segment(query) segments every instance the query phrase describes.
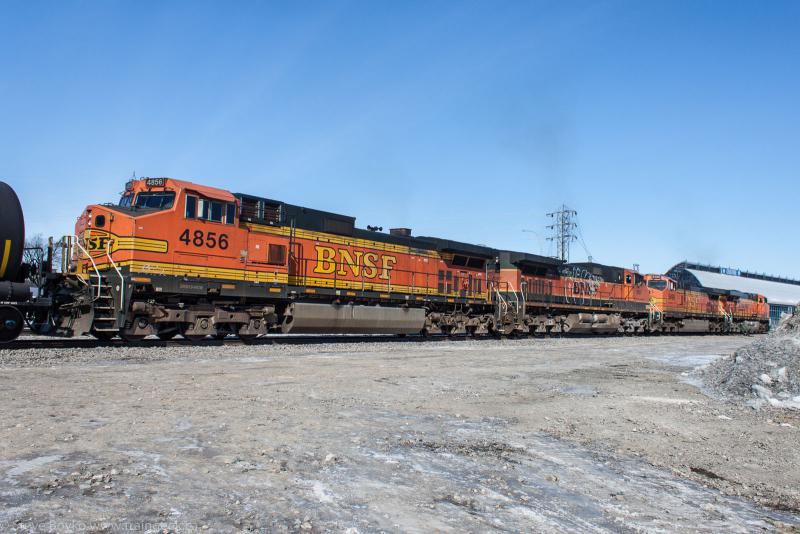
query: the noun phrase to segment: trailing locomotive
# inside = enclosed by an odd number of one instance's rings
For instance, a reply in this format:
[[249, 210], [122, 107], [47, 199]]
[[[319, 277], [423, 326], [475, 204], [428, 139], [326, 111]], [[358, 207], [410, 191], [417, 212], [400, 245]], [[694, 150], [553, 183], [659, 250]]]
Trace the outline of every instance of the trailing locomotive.
[[37, 331], [61, 335], [91, 334], [103, 340], [117, 336], [134, 341], [153, 334], [165, 340], [179, 334], [190, 339], [236, 335], [245, 340], [271, 332], [514, 335], [765, 331], [769, 321], [763, 296], [693, 291], [659, 284], [663, 277], [647, 277], [628, 269], [589, 263], [566, 264], [551, 258], [436, 238], [412, 236], [409, 229], [393, 229], [388, 233], [356, 228], [355, 218], [168, 178], [148, 178], [128, 181], [119, 203], [88, 205], [77, 221], [74, 236], [66, 241], [71, 259], [66, 275], [53, 276], [41, 293], [53, 301], [44, 319], [39, 311], [32, 323]]

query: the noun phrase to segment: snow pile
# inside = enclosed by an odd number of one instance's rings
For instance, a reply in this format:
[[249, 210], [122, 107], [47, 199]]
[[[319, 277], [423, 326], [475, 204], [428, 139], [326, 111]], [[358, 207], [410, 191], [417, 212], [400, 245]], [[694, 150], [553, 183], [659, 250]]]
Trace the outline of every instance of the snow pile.
[[794, 314], [783, 318], [777, 329], [777, 333], [800, 335], [800, 304], [799, 304]]
[[778, 328], [767, 336], [739, 350], [731, 356], [717, 360], [703, 370], [703, 379], [705, 384], [728, 398], [743, 401], [757, 409], [767, 405], [774, 407], [800, 410], [800, 307], [794, 315], [785, 319]]

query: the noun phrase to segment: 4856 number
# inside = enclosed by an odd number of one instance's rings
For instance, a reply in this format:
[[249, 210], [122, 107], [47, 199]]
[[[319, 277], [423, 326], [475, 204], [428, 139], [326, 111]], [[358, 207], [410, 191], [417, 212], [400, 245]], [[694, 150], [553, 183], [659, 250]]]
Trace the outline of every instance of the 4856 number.
[[195, 230], [191, 235], [189, 229], [185, 229], [178, 239], [188, 246], [192, 245], [196, 247], [218, 248], [224, 250], [228, 248], [228, 235], [223, 233], [218, 235], [216, 232], [204, 232], [201, 230]]

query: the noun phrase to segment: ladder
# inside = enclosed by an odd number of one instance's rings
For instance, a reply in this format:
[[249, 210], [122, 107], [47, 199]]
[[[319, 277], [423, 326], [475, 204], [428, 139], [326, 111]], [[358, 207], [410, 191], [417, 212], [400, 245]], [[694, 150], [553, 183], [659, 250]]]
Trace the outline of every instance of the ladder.
[[732, 330], [733, 324], [733, 314], [728, 312], [721, 301], [718, 301], [718, 305], [719, 311], [723, 314], [726, 327], [728, 331]]
[[111, 338], [119, 332], [119, 327], [117, 317], [117, 310], [115, 304], [112, 288], [99, 273], [90, 275], [90, 286], [97, 289], [97, 293], [93, 301], [93, 306], [94, 316], [91, 331], [92, 334], [99, 338]]
[[663, 317], [663, 310], [657, 303], [656, 299], [652, 296], [648, 307], [649, 325], [651, 329], [654, 324], [661, 321]]

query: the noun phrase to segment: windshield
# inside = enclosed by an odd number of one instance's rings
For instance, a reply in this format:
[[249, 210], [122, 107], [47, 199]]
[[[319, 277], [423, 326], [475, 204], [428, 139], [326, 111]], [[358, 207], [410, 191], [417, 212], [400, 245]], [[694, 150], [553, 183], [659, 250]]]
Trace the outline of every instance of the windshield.
[[662, 291], [666, 289], [667, 282], [664, 280], [649, 280], [647, 285], [650, 288]]
[[175, 193], [171, 191], [166, 192], [145, 192], [137, 194], [134, 206], [137, 208], [148, 209], [168, 209], [172, 207], [175, 197]]
[[120, 199], [118, 205], [121, 207], [130, 207], [132, 202], [133, 196], [133, 194], [129, 193], [125, 193]]

